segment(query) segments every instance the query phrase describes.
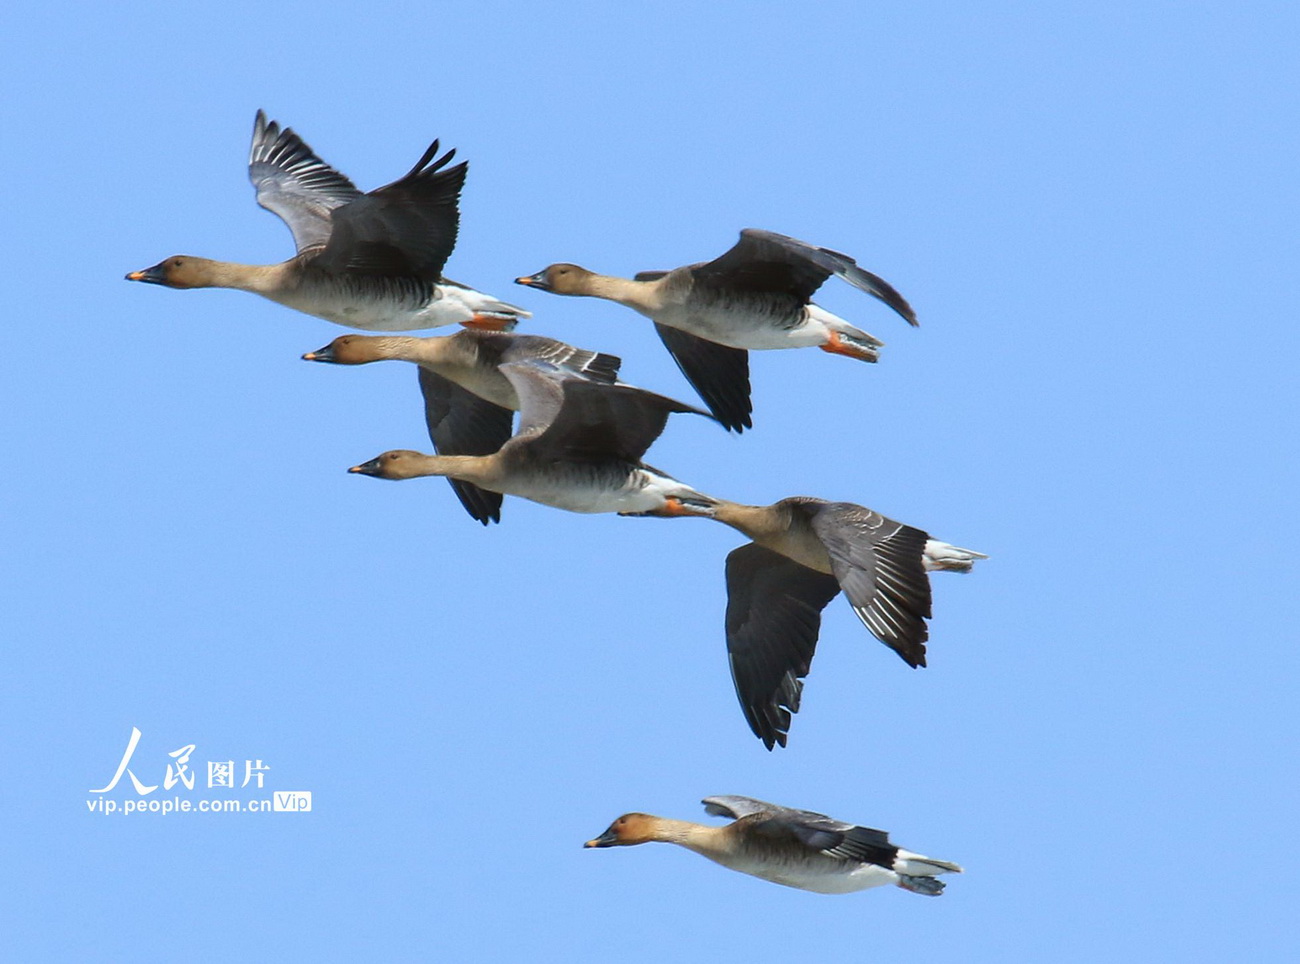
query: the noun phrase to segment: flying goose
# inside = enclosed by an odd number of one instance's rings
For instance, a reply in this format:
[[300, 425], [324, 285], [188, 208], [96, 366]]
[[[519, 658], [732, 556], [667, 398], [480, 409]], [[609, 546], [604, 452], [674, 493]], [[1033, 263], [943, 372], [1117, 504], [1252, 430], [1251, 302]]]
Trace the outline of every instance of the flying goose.
[[632, 280], [597, 274], [574, 264], [558, 263], [515, 282], [558, 294], [600, 297], [623, 304], [651, 318], [662, 341], [682, 371], [720, 422], [738, 432], [752, 426], [747, 350], [817, 346], [826, 351], [870, 362], [876, 362], [881, 341], [811, 302], [813, 294], [831, 274], [885, 302], [912, 325], [918, 324], [911, 306], [890, 284], [861, 268], [846, 255], [773, 232], [750, 228], [742, 230], [738, 244], [717, 259], [670, 270], [638, 273]]
[[842, 590], [866, 628], [912, 667], [926, 666], [927, 619], [931, 616], [930, 570], [965, 572], [986, 555], [931, 539], [926, 532], [897, 522], [861, 505], [796, 496], [762, 507], [716, 500], [679, 505], [671, 500], [648, 516], [707, 516], [735, 528], [754, 541], [731, 551], [726, 560], [727, 589], [726, 637], [734, 686], [749, 726], [770, 751], [777, 743], [785, 747], [792, 716], [799, 709], [803, 678], [809, 673], [818, 637], [822, 609]]
[[447, 168], [454, 150], [438, 157], [439, 143], [435, 140], [404, 178], [363, 195], [350, 180], [321, 160], [291, 128], [282, 129], [259, 111], [256, 116], [248, 169], [260, 205], [280, 217], [291, 230], [298, 250], [294, 258], [275, 265], [245, 265], [182, 255], [172, 256], [149, 268], [127, 274], [126, 279], [179, 288], [222, 287], [254, 292], [288, 307], [349, 327], [384, 331], [422, 329], [462, 323], [494, 330], [510, 329], [530, 313], [443, 277], [442, 269], [456, 243], [459, 222], [458, 199], [468, 169], [465, 162]]
[[[590, 380], [614, 384], [622, 361], [615, 356], [580, 349], [546, 337], [464, 329], [450, 336], [422, 338], [392, 335], [341, 335], [323, 348], [302, 355], [305, 360], [354, 366], [382, 360], [402, 360], [417, 364], [429, 436], [438, 454], [485, 456], [496, 452], [511, 438], [513, 413], [520, 408], [518, 392], [499, 367], [505, 363], [535, 361], [548, 363]], [[500, 520], [501, 494], [449, 476], [450, 484], [468, 513], [483, 524]]]
[[734, 820], [726, 826], [713, 826], [631, 812], [618, 818], [604, 833], [584, 845], [589, 848], [635, 845], [654, 841], [674, 843], [733, 870], [790, 887], [826, 894], [842, 894], [890, 884], [920, 895], [939, 896], [945, 888], [937, 875], [963, 872], [961, 866], [908, 851], [891, 844], [887, 832], [838, 821], [819, 813], [789, 808], [742, 796], [722, 795], [703, 799], [707, 813]]
[[534, 361], [502, 363], [499, 368], [517, 392], [520, 403], [519, 431], [493, 455], [425, 455], [407, 450], [389, 451], [348, 471], [394, 480], [426, 476], [449, 476], [497, 493], [514, 495], [550, 506], [580, 513], [617, 512], [635, 514], [650, 513], [663, 509], [670, 499], [676, 506], [702, 506], [715, 500], [641, 462], [642, 455], [662, 432], [670, 413], [690, 412], [708, 417], [706, 413], [672, 399], [626, 385], [595, 382], [552, 364]]

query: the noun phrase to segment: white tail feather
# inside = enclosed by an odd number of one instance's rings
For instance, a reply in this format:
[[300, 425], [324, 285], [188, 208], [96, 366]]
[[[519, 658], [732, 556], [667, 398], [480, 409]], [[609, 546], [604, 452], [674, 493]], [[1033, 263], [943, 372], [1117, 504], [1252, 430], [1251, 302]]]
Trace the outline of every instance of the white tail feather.
[[928, 857], [900, 849], [895, 857], [893, 869], [897, 873], [909, 876], [921, 876], [928, 877], [946, 873], [962, 873], [963, 869], [957, 864]]
[[989, 558], [985, 554], [931, 539], [926, 542], [923, 557], [924, 568], [928, 571], [944, 571], [969, 572], [976, 560]]

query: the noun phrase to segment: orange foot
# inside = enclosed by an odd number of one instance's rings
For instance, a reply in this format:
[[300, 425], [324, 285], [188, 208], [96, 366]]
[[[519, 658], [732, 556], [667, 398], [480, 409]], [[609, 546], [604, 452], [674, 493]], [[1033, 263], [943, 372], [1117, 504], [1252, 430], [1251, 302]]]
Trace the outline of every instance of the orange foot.
[[692, 516], [700, 515], [700, 513], [689, 510], [680, 499], [669, 497], [664, 500], [664, 504], [659, 508], [638, 512], [620, 512], [618, 515], [632, 517], [659, 517], [666, 518]]
[[470, 319], [461, 323], [463, 327], [475, 330], [502, 332], [513, 331], [517, 325], [517, 319], [491, 315], [477, 314]]
[[826, 342], [819, 347], [828, 353], [839, 354], [856, 359], [875, 363], [878, 359], [878, 354], [874, 349], [848, 341], [841, 336], [839, 332], [831, 331]]

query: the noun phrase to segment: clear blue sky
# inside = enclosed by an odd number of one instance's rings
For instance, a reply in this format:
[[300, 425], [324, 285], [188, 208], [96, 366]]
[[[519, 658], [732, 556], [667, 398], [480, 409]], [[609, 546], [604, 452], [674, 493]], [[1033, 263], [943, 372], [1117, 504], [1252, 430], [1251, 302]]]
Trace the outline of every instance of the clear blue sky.
[[[1297, 621], [1297, 12], [1293, 4], [1055, 3], [661, 3], [652, 8], [494, 3], [63, 5], [17, 2], [5, 15], [5, 351], [5, 671], [0, 677], [5, 938], [14, 960], [737, 960], [1174, 961], [1279, 960], [1295, 952]], [[396, 364], [344, 370], [298, 360], [343, 330], [236, 291], [170, 291], [121, 280], [173, 252], [270, 263], [292, 250], [285, 226], [255, 206], [244, 163], [255, 110], [287, 123], [365, 189], [403, 174], [435, 135], [471, 162], [451, 276], [534, 309], [530, 330], [623, 356], [629, 381], [691, 398], [646, 320], [614, 305], [525, 291], [509, 281], [561, 259], [619, 275], [715, 257], [751, 225], [844, 250], [898, 287], [919, 311], [917, 331], [845, 284], [828, 283], [818, 300], [889, 343], [875, 367], [809, 350], [754, 357], [756, 429], [738, 439], [690, 418], [673, 424], [649, 459], [706, 491], [757, 503], [800, 493], [859, 502], [993, 557], [969, 576], [936, 575], [929, 670], [911, 671], [863, 630], [841, 599], [832, 604], [788, 749], [768, 754], [745, 728], [725, 667], [722, 565], [738, 534], [706, 522], [579, 517], [510, 499], [503, 524], [486, 532], [464, 515], [441, 480], [385, 484], [344, 472], [389, 447], [426, 447], [413, 370]], [[888, 829], [903, 845], [966, 866], [939, 901], [890, 890], [823, 898], [732, 874], [673, 847], [586, 852], [579, 845], [628, 809], [702, 820], [701, 796], [753, 795]], [[85, 804], [112, 775], [134, 726], [143, 732], [132, 771], [159, 784], [172, 751], [193, 743], [192, 762], [263, 760], [270, 789], [312, 791], [311, 814], [95, 814]], [[206, 789], [202, 772], [189, 800], [253, 799], [252, 789]], [[136, 799], [126, 777], [108, 799]]]

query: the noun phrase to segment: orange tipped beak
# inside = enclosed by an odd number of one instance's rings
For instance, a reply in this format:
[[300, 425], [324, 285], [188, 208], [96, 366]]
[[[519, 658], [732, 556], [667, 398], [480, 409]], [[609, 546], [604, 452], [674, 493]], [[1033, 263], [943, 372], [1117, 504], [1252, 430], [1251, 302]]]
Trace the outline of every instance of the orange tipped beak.
[[588, 841], [584, 844], [584, 848], [601, 848], [613, 846], [619, 843], [618, 837], [613, 828], [611, 828], [598, 837]]
[[140, 281], [144, 279], [145, 273], [144, 271], [135, 271], [129, 273], [125, 276], [126, 280]]
[[515, 283], [544, 290], [550, 290], [550, 286], [547, 280], [547, 272], [544, 270], [531, 276], [523, 276], [515, 279]]

